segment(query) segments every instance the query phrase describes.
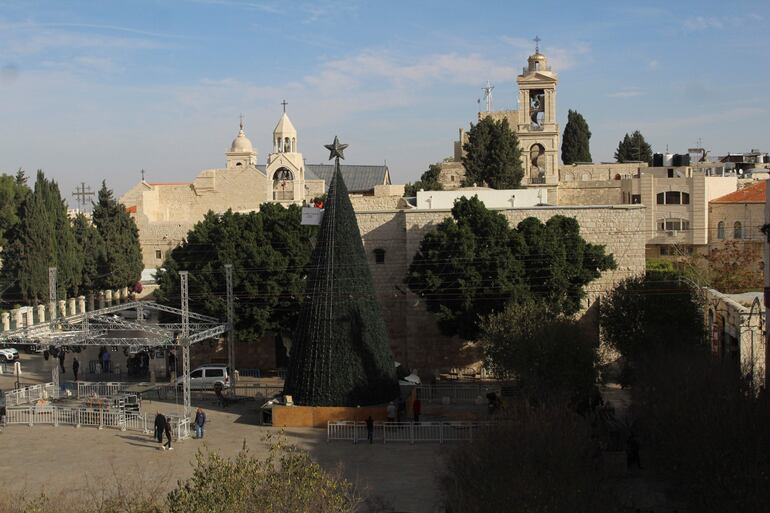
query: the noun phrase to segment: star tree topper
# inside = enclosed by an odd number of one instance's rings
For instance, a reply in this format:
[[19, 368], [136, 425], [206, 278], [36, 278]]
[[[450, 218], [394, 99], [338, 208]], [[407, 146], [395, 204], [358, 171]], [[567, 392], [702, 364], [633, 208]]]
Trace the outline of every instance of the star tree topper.
[[344, 150], [349, 146], [346, 144], [340, 144], [339, 140], [337, 136], [335, 136], [333, 144], [325, 145], [325, 148], [330, 151], [330, 155], [329, 160], [336, 158], [344, 159]]

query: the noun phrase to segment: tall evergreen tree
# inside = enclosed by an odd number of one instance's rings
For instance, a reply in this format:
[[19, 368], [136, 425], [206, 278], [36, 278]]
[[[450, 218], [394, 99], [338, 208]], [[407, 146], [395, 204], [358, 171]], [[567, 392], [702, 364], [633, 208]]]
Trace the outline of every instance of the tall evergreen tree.
[[[385, 403], [399, 395], [394, 363], [384, 322], [375, 292], [369, 267], [355, 216], [337, 161], [337, 168], [331, 183], [318, 241], [311, 258], [306, 293], [307, 299], [302, 308], [292, 343], [289, 371], [284, 389], [300, 404], [322, 406], [352, 406]], [[335, 138], [335, 148], [342, 149]]]
[[617, 162], [621, 163], [625, 162], [638, 161], [651, 163], [652, 159], [652, 149], [640, 132], [637, 130], [630, 135], [626, 133], [623, 139], [619, 143], [614, 156]]
[[80, 288], [87, 291], [96, 290], [100, 276], [105, 273], [105, 250], [104, 243], [97, 229], [87, 217], [80, 212], [75, 218], [73, 222], [73, 232], [76, 243], [82, 255], [82, 259], [81, 276], [78, 283]]
[[99, 286], [105, 288], [118, 288], [133, 285], [139, 280], [143, 269], [142, 257], [137, 226], [126, 210], [125, 206], [115, 200], [112, 192], [103, 180], [102, 186], [98, 193], [98, 200], [94, 207], [92, 219], [105, 245], [105, 260], [108, 273], [97, 281]]
[[30, 191], [26, 184], [18, 182], [14, 176], [6, 175], [0, 176], [0, 247], [4, 247], [8, 244], [8, 240], [7, 236], [10, 235], [20, 222], [20, 215], [23, 204]]
[[590, 143], [591, 133], [587, 123], [582, 115], [576, 111], [568, 110], [568, 120], [564, 130], [562, 142], [562, 160], [564, 164], [569, 165], [578, 162], [591, 162]]
[[29, 195], [22, 207], [19, 224], [13, 232], [7, 248], [3, 252], [3, 287], [5, 291], [4, 300], [10, 302], [37, 303], [48, 299], [48, 268], [56, 265], [56, 256], [54, 252], [54, 233], [42, 194], [33, 193]]
[[465, 155], [462, 162], [467, 172], [463, 185], [468, 186], [486, 184], [493, 189], [506, 189], [519, 187], [524, 174], [521, 159], [521, 150], [516, 132], [512, 131], [506, 119], [495, 121], [486, 116], [468, 131], [469, 141], [464, 145]]

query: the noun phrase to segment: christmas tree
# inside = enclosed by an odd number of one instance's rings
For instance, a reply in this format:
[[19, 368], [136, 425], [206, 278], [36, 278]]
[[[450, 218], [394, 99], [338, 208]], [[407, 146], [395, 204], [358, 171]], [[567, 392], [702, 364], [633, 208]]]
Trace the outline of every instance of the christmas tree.
[[346, 145], [341, 145], [335, 136], [334, 145], [326, 145], [335, 161], [335, 173], [330, 185], [319, 237], [311, 259], [307, 281], [306, 297], [293, 337], [285, 393], [292, 395], [296, 404], [318, 406], [353, 406], [385, 403], [399, 395], [394, 364], [386, 329], [375, 293], [372, 278], [348, 191], [340, 173], [339, 160]]

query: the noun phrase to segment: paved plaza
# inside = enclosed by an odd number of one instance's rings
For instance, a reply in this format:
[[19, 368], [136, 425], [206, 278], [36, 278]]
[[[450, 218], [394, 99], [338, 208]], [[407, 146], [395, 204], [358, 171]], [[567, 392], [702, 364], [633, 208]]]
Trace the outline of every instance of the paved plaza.
[[[258, 425], [257, 401], [243, 401], [222, 410], [209, 401], [200, 404], [207, 412], [205, 440], [187, 440], [174, 443], [174, 451], [161, 451], [151, 437], [140, 432], [65, 426], [9, 426], [0, 433], [0, 443], [3, 449], [0, 459], [0, 486], [8, 493], [19, 491], [31, 498], [44, 492], [49, 496], [90, 493], [94, 490], [112, 486], [117, 482], [157, 481], [166, 491], [174, 488], [178, 479], [183, 479], [191, 475], [194, 456], [199, 448], [215, 449], [227, 456], [234, 456], [245, 442], [251, 452], [258, 456], [266, 454], [267, 446], [263, 439], [268, 434], [278, 434], [282, 430]], [[446, 446], [435, 444], [377, 444], [373, 445], [338, 442], [327, 443], [325, 429], [297, 428], [284, 430], [287, 441], [309, 450], [313, 458], [329, 471], [341, 466], [344, 475], [358, 486], [389, 501], [397, 511], [417, 513], [432, 512], [437, 500], [435, 473]], [[157, 409], [165, 413], [181, 412], [181, 405], [147, 399], [143, 400], [142, 409], [149, 414], [150, 424]], [[48, 362], [35, 362], [31, 355], [24, 355], [25, 367], [40, 371], [25, 373], [25, 381], [30, 382], [47, 376]], [[0, 381], [3, 391], [12, 388], [10, 376], [2, 376]]]

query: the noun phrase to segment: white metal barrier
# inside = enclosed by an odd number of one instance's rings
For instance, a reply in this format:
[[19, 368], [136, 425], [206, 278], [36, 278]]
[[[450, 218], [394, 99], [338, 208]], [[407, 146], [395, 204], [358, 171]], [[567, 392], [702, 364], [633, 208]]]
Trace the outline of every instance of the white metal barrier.
[[80, 398], [97, 396], [98, 397], [105, 397], [119, 394], [128, 384], [117, 382], [77, 382], [77, 397]]
[[[114, 410], [45, 406], [15, 406], [6, 408], [5, 425], [53, 425], [89, 426], [101, 428], [116, 428], [124, 431], [128, 429], [140, 431], [144, 433], [148, 432], [146, 416], [135, 414], [126, 414], [119, 410]], [[189, 424], [186, 432], [189, 436]], [[184, 434], [184, 428], [179, 432]]]
[[[463, 441], [472, 442], [475, 436], [482, 430], [487, 429], [494, 424], [490, 422], [448, 421], [444, 422], [375, 422], [373, 426], [373, 440], [385, 443], [409, 443], [436, 442], [441, 443], [457, 441]], [[327, 441], [351, 441], [355, 443], [367, 441], [368, 435], [365, 421], [328, 421], [327, 426]]]
[[59, 398], [59, 389], [54, 383], [50, 383], [31, 385], [10, 391], [5, 393], [6, 406], [15, 406], [32, 403], [42, 399], [54, 399]]

